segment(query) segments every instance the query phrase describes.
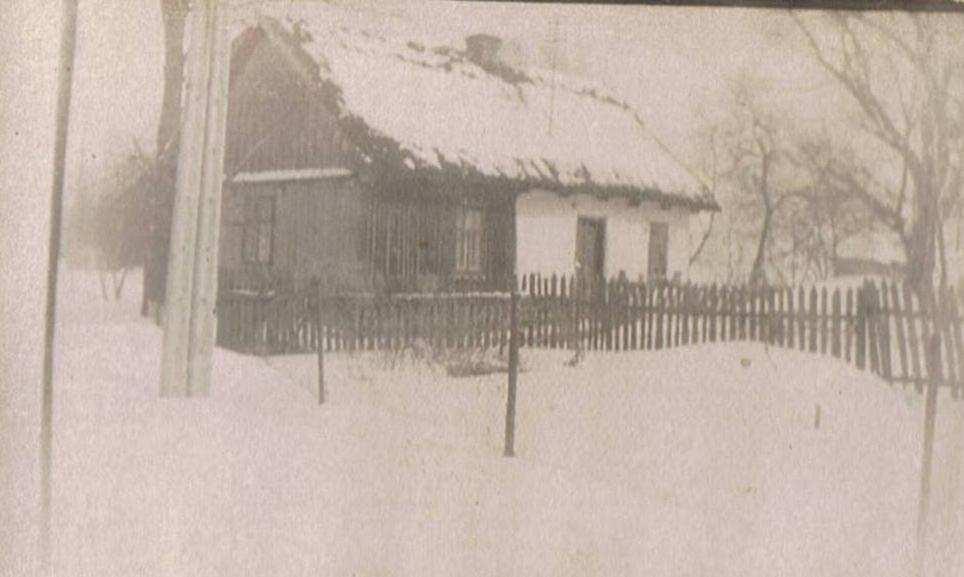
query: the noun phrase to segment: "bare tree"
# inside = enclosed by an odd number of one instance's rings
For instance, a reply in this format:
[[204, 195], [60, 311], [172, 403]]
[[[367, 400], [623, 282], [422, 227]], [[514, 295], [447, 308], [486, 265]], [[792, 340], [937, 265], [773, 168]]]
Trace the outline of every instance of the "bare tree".
[[787, 132], [775, 114], [762, 104], [765, 89], [750, 77], [742, 76], [731, 82], [731, 101], [727, 117], [707, 131], [712, 140], [713, 155], [717, 156], [720, 169], [714, 180], [722, 192], [721, 196], [729, 201], [730, 217], [732, 230], [751, 234], [754, 247], [749, 276], [750, 284], [765, 283], [767, 279], [768, 256], [774, 238], [779, 213], [789, 198]]
[[[826, 178], [834, 187], [861, 201], [877, 220], [900, 238], [906, 257], [906, 280], [926, 303], [934, 303], [936, 267], [940, 264], [942, 282], [946, 277], [946, 259], [943, 250], [943, 220], [960, 203], [964, 150], [962, 143], [962, 87], [964, 54], [960, 51], [961, 34], [947, 17], [909, 13], [867, 14], [841, 12], [821, 16], [822, 26], [791, 13], [817, 63], [856, 106], [858, 127], [864, 140], [839, 145], [825, 167]], [[889, 155], [891, 165], [900, 169], [890, 176], [880, 169], [882, 163], [857, 154], [869, 149]]]
[[84, 187], [83, 193], [72, 208], [69, 221], [69, 230], [73, 241], [88, 254], [93, 255], [92, 267], [97, 271], [103, 299], [120, 299], [128, 272], [142, 262], [147, 247], [142, 231], [143, 212], [142, 197], [138, 188], [142, 177], [152, 169], [152, 159], [135, 143], [135, 150], [114, 162], [97, 181]]
[[164, 299], [171, 218], [173, 208], [181, 114], [181, 101], [184, 70], [184, 34], [189, 5], [188, 0], [160, 0], [163, 21], [165, 54], [162, 105], [156, 140], [156, 156], [153, 170], [145, 176], [142, 185], [148, 210], [147, 219], [150, 248], [145, 254], [143, 294], [141, 312], [143, 316], [149, 314], [152, 302], [157, 307]]
[[793, 148], [791, 160], [802, 172], [807, 182], [805, 186], [794, 191], [786, 207], [784, 228], [790, 236], [792, 266], [803, 276], [818, 280], [826, 279], [832, 274], [843, 244], [861, 235], [872, 235], [875, 229], [875, 219], [861, 200], [855, 197], [845, 188], [829, 176], [828, 166], [845, 161], [836, 152], [829, 138], [824, 136], [819, 138], [798, 139]]
[[[701, 112], [700, 114], [703, 119], [703, 125], [697, 136], [698, 158], [697, 164], [694, 170], [700, 175], [704, 190], [714, 197], [720, 185], [720, 180], [723, 169], [719, 143], [720, 137], [720, 126], [707, 121]], [[710, 245], [716, 231], [717, 213], [712, 211], [707, 220], [702, 234], [688, 261], [688, 266], [693, 267], [704, 255]]]

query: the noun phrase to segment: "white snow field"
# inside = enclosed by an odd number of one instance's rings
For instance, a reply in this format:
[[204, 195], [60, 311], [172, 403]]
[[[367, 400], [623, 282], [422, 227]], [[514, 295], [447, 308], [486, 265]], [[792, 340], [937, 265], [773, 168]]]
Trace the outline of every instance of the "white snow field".
[[[579, 368], [566, 367], [567, 353], [522, 351], [530, 369], [519, 377], [517, 458], [502, 457], [506, 375], [457, 379], [412, 363], [390, 371], [375, 355], [328, 354], [328, 403], [316, 404], [314, 356], [261, 359], [217, 350], [213, 389], [209, 398], [158, 399], [159, 329], [137, 317], [138, 286], [133, 282], [121, 304], [104, 303], [92, 278], [72, 272], [63, 284], [55, 408], [54, 535], [56, 574], [67, 576], [231, 575], [477, 576], [907, 576], [913, 557], [919, 474], [921, 400], [829, 359], [751, 345], [704, 346], [660, 352], [590, 354]], [[820, 428], [814, 428], [816, 404], [821, 406]]]

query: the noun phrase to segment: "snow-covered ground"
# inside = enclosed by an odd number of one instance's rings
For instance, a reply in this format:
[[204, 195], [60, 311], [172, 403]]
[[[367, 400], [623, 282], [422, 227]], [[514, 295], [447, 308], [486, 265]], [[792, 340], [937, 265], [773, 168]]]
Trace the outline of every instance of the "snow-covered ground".
[[[136, 317], [138, 287], [131, 285], [122, 304], [103, 303], [94, 280], [74, 273], [64, 282], [55, 422], [54, 515], [55, 565], [58, 575], [414, 575], [523, 575], [768, 576], [907, 575], [913, 556], [919, 473], [922, 401], [841, 364], [815, 356], [739, 343], [651, 353], [589, 355], [578, 368], [565, 367], [566, 353], [523, 351], [529, 370], [519, 376], [517, 458], [502, 458], [506, 375], [454, 380], [423, 366], [386, 367], [377, 354], [327, 356], [328, 403], [316, 404], [314, 356], [260, 359], [217, 350], [213, 390], [207, 399], [158, 399], [160, 330]], [[24, 551], [0, 560], [0, 574], [16, 575]]]

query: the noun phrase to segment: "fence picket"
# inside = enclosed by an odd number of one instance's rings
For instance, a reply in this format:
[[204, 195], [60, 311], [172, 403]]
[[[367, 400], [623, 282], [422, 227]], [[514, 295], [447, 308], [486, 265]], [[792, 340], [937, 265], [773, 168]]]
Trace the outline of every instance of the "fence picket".
[[777, 308], [776, 312], [777, 316], [777, 344], [783, 348], [786, 344], [786, 310], [785, 299], [786, 291], [781, 289], [777, 291]]
[[754, 343], [757, 339], [757, 289], [755, 286], [748, 289], [748, 309], [749, 331], [748, 340]]
[[879, 295], [878, 299], [880, 304], [878, 308], [879, 317], [877, 322], [878, 330], [880, 364], [883, 378], [889, 382], [893, 381], [892, 360], [891, 333], [890, 327], [891, 319], [888, 295], [889, 294], [888, 285], [884, 280], [880, 287]]
[[855, 321], [856, 341], [855, 361], [858, 369], [863, 370], [866, 368], [867, 325], [867, 303], [866, 292], [861, 286], [857, 291], [857, 313]]
[[923, 386], [920, 381], [923, 375], [921, 363], [920, 342], [918, 339], [917, 318], [917, 314], [914, 309], [920, 310], [919, 304], [915, 307], [915, 296], [909, 284], [903, 284], [904, 306], [907, 323], [907, 332], [913, 375], [918, 392], [923, 392]]
[[832, 317], [831, 336], [832, 340], [831, 347], [831, 354], [836, 358], [841, 358], [841, 302], [839, 287], [834, 290], [832, 298]]
[[646, 351], [653, 349], [654, 317], [653, 311], [655, 300], [655, 295], [656, 289], [655, 284], [651, 283], [648, 288], [645, 300], [644, 309], [644, 330], [646, 339], [645, 346]]
[[731, 285], [727, 285], [727, 341], [738, 341], [739, 307], [738, 309], [739, 297], [739, 287]]
[[730, 318], [728, 305], [729, 303], [729, 297], [727, 285], [721, 285], [719, 292], [719, 304], [718, 309], [719, 313], [718, 340], [721, 342], [727, 342], [727, 331]]
[[846, 309], [844, 322], [845, 326], [845, 359], [849, 364], [853, 359], [852, 350], [855, 328], [855, 312], [853, 306], [854, 304], [852, 287], [848, 287], [846, 293]]
[[666, 303], [667, 307], [666, 320], [666, 334], [664, 342], [665, 348], [672, 348], [675, 337], [675, 313], [676, 309], [675, 300], [675, 283], [669, 283], [666, 287], [667, 292]]
[[663, 319], [665, 308], [665, 283], [659, 282], [655, 288], [657, 292], [655, 326], [654, 345], [655, 349], [659, 350], [663, 348], [664, 326]]
[[959, 300], [952, 287], [947, 297], [950, 304], [950, 319], [952, 326], [953, 348], [951, 349], [957, 361], [957, 383], [954, 389], [955, 398], [960, 398], [964, 397], [964, 340], [962, 340], [962, 330], [960, 313], [958, 304]]
[[748, 338], [747, 324], [748, 326], [748, 297], [746, 287], [741, 286], [738, 293], [739, 305], [739, 319], [738, 323], [739, 339], [745, 342]]
[[792, 289], [788, 287], [785, 291], [786, 295], [786, 311], [785, 342], [786, 348], [793, 349], [795, 346], [795, 323], [794, 293]]
[[820, 328], [820, 350], [821, 354], [827, 354], [828, 348], [828, 322], [829, 318], [828, 305], [828, 292], [826, 287], [822, 287], [821, 294]]
[[818, 348], [818, 293], [815, 287], [811, 287], [808, 312], [809, 348], [809, 352], [817, 352]]
[[706, 306], [706, 321], [708, 326], [707, 335], [707, 342], [716, 342], [716, 319], [717, 297], [717, 287], [715, 283], [709, 287], [707, 295]]
[[871, 372], [880, 376], [879, 334], [878, 322], [879, 306], [877, 288], [870, 281], [866, 281], [864, 285], [868, 303], [867, 326], [869, 360]]
[[710, 294], [708, 286], [701, 289], [700, 307], [701, 327], [701, 342], [705, 343], [709, 342], [709, 320]]
[[633, 287], [624, 277], [621, 289], [623, 294], [623, 298], [621, 302], [622, 306], [622, 315], [623, 331], [622, 344], [623, 350], [632, 350], [632, 305]]
[[[922, 308], [907, 284], [867, 281], [858, 288], [796, 287], [707, 285], [673, 282], [631, 282], [623, 275], [609, 279], [592, 293], [584, 292], [574, 276], [552, 274], [544, 277], [533, 273], [520, 278], [527, 293], [519, 302], [520, 344], [532, 347], [622, 351], [665, 348], [743, 339], [826, 354], [871, 371], [891, 382], [912, 382], [920, 391], [930, 374], [923, 369], [921, 344], [936, 333], [944, 344], [941, 371], [955, 396], [961, 396], [964, 376], [960, 318], [953, 290], [941, 294], [934, 309]], [[410, 296], [359, 296], [283, 293], [277, 296], [232, 294], [226, 291], [218, 297], [217, 345], [255, 354], [289, 354], [309, 351], [406, 350], [424, 341], [440, 349], [504, 349], [507, 343], [505, 300], [475, 293]]]
[[630, 336], [630, 350], [638, 350], [638, 317], [639, 299], [640, 293], [638, 284], [634, 283], [629, 286], [629, 314]]
[[940, 302], [937, 315], [941, 326], [942, 339], [945, 349], [943, 357], [946, 364], [944, 372], [947, 384], [953, 385], [952, 393], [956, 394], [957, 377], [955, 332], [952, 327], [953, 311], [953, 301], [954, 297], [952, 292], [949, 287], [940, 290]]
[[890, 294], [891, 308], [896, 331], [897, 345], [901, 371], [901, 379], [907, 381], [910, 377], [910, 369], [908, 363], [906, 339], [905, 322], [906, 306], [902, 307], [900, 300], [900, 295], [897, 282], [890, 285]]

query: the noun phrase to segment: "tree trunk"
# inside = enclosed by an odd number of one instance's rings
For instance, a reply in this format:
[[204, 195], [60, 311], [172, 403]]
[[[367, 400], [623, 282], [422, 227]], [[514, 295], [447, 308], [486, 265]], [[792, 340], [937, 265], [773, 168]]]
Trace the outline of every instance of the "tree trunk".
[[141, 312], [144, 316], [149, 314], [152, 302], [157, 307], [164, 299], [171, 219], [173, 208], [179, 128], [181, 119], [181, 102], [184, 67], [184, 55], [183, 48], [186, 18], [188, 10], [188, 0], [160, 0], [164, 30], [165, 57], [163, 98], [156, 143], [156, 159], [147, 199], [150, 243], [145, 255], [143, 294]]
[[772, 212], [766, 210], [753, 264], [749, 280], [751, 285], [757, 285], [762, 283], [766, 280], [765, 269], [765, 256], [767, 237], [768, 239], [772, 218]]
[[927, 310], [931, 310], [936, 302], [936, 296], [934, 280], [937, 252], [936, 239], [939, 218], [936, 203], [929, 202], [929, 195], [919, 189], [915, 204], [916, 217], [912, 228], [905, 241], [905, 249], [907, 260], [905, 275], [906, 281], [914, 290]]
[[122, 268], [119, 272], [115, 273], [115, 278], [113, 279], [114, 287], [114, 300], [117, 301], [121, 300], [123, 289], [128, 271], [128, 268]]

